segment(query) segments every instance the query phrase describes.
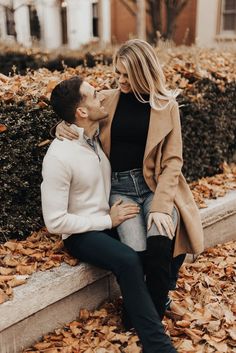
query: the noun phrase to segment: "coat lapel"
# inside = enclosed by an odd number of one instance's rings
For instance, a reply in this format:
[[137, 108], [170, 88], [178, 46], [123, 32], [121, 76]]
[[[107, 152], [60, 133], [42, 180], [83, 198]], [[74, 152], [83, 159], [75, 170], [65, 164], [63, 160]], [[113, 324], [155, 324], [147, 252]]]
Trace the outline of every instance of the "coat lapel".
[[168, 111], [170, 108], [170, 103], [167, 107], [162, 110], [157, 110], [151, 109], [149, 128], [148, 133], [146, 146], [144, 156], [144, 161], [148, 156], [149, 154], [152, 150], [154, 148], [165, 138], [172, 129], [173, 127], [171, 116], [170, 112]]
[[[162, 110], [157, 110], [151, 109], [150, 120], [149, 126], [146, 146], [144, 156], [144, 161], [149, 154], [168, 134], [173, 128], [170, 110], [171, 103], [167, 107]], [[120, 95], [120, 89], [111, 90], [103, 91], [105, 98], [103, 104], [105, 108], [108, 113], [108, 118], [101, 122], [100, 125], [101, 130], [100, 133], [100, 138], [105, 154], [109, 157], [110, 153], [111, 139], [111, 126]]]
[[107, 91], [103, 91], [105, 98], [103, 104], [103, 105], [105, 109], [108, 113], [108, 118], [101, 122], [100, 125], [100, 129], [101, 129], [99, 137], [103, 147], [103, 149], [108, 158], [109, 158], [110, 153], [111, 139], [111, 126], [115, 111], [115, 110], [117, 106], [120, 94], [120, 89], [114, 89], [116, 90]]

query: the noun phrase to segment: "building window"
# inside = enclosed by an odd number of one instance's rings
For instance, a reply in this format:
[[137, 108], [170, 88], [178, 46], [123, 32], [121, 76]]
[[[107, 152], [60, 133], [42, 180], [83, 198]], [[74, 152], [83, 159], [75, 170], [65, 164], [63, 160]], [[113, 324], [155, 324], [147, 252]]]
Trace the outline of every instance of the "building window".
[[98, 3], [97, 1], [93, 1], [92, 6], [92, 14], [93, 20], [92, 27], [93, 35], [94, 37], [98, 37], [99, 35], [99, 16]]
[[222, 20], [221, 31], [224, 33], [235, 33], [236, 35], [236, 0], [223, 0], [222, 3]]
[[40, 25], [38, 16], [37, 11], [35, 7], [31, 5], [29, 5], [29, 9], [30, 23], [30, 32], [32, 37], [38, 40], [40, 40], [41, 36], [40, 29]]
[[7, 35], [15, 36], [16, 37], [15, 25], [14, 16], [14, 10], [11, 8], [6, 8], [6, 23], [7, 31]]
[[61, 15], [62, 33], [62, 42], [64, 45], [68, 44], [68, 37], [67, 20], [67, 5], [68, 7], [67, 1], [63, 0], [61, 0], [61, 5], [60, 3], [61, 9]]

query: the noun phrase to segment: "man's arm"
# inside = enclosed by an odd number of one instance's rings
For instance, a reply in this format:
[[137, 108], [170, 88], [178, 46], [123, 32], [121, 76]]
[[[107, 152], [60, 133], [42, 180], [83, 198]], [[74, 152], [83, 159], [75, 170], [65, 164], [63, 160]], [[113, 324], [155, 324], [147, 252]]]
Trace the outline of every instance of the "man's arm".
[[68, 213], [68, 202], [70, 185], [72, 177], [71, 171], [67, 169], [65, 165], [54, 156], [47, 155], [44, 160], [43, 165], [43, 181], [41, 185], [41, 189], [42, 207], [45, 224], [49, 232], [59, 234], [63, 233], [66, 234], [82, 233], [88, 231], [110, 229], [112, 226], [112, 221], [110, 215], [102, 216], [81, 216]]

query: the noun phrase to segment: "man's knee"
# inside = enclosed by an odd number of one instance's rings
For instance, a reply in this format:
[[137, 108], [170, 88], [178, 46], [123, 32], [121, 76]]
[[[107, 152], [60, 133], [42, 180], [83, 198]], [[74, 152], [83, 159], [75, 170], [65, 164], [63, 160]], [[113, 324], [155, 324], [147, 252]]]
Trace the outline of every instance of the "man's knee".
[[125, 269], [126, 271], [131, 270], [132, 270], [139, 267], [141, 264], [141, 263], [140, 259], [138, 255], [135, 251], [130, 248], [131, 249], [129, 249], [123, 253], [120, 259], [120, 264], [123, 270]]

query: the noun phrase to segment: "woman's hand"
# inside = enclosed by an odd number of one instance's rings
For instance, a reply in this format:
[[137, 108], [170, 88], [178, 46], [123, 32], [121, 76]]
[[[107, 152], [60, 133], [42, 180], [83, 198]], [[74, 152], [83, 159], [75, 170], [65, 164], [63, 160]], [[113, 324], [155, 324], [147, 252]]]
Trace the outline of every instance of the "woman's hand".
[[66, 121], [62, 121], [56, 126], [56, 130], [55, 135], [59, 140], [63, 140], [65, 138], [70, 140], [77, 139], [79, 138], [79, 134], [72, 129], [71, 130], [70, 124], [65, 122]]
[[174, 225], [172, 219], [168, 214], [156, 212], [153, 212], [149, 214], [147, 227], [149, 231], [150, 227], [151, 229], [152, 222], [154, 222], [160, 234], [164, 234], [164, 230], [166, 232], [169, 239], [172, 240], [175, 234], [174, 227]]

